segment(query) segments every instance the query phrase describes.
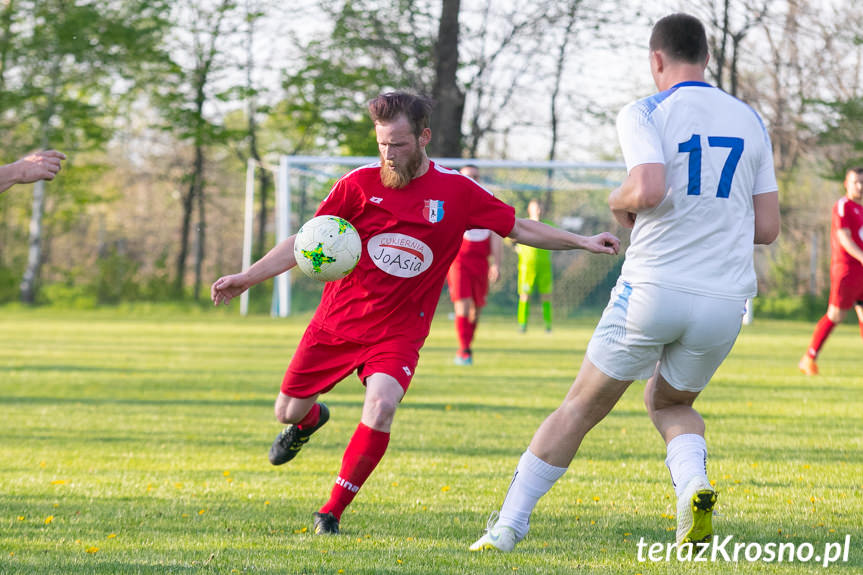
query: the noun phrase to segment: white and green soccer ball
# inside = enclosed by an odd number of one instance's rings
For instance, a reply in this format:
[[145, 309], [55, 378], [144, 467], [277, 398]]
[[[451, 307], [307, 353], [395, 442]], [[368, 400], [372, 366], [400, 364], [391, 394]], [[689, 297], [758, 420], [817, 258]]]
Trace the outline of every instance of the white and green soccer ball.
[[361, 239], [357, 231], [351, 223], [340, 217], [329, 215], [321, 215], [313, 218], [302, 225], [296, 237], [294, 248], [294, 254], [299, 268], [309, 277], [324, 282], [341, 279], [352, 272], [359, 260], [362, 249]]

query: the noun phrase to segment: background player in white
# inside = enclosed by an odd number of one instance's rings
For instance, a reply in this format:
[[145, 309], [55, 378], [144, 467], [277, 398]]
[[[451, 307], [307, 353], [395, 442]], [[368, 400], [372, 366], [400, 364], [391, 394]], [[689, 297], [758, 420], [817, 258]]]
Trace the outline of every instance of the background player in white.
[[541, 496], [563, 475], [587, 432], [605, 417], [633, 380], [648, 378], [644, 399], [651, 419], [667, 444], [667, 463], [678, 499], [677, 542], [704, 541], [712, 536], [711, 514], [716, 495], [706, 475], [705, 424], [691, 405], [730, 350], [739, 331], [745, 299], [756, 294], [756, 279], [752, 263], [753, 243], [772, 243], [779, 231], [778, 195], [769, 139], [757, 114], [742, 102], [703, 82], [708, 55], [704, 27], [695, 17], [677, 13], [657, 21], [650, 39], [650, 68], [659, 93], [624, 107], [618, 118], [618, 134], [629, 174], [622, 185], [611, 193], [608, 203], [618, 221], [634, 228], [621, 275], [592, 338], [580, 370], [562, 405], [541, 424], [520, 461], [496, 523], [470, 548], [509, 551], [528, 531], [530, 514]]
[[[415, 373], [419, 352], [427, 336], [447, 272], [460, 247], [465, 229], [484, 228], [524, 243], [552, 249], [581, 249], [608, 254], [618, 253], [619, 240], [607, 232], [585, 238], [539, 223], [515, 218], [514, 209], [501, 202], [474, 181], [454, 171], [441, 168], [427, 158], [425, 149], [431, 138], [429, 126], [432, 101], [403, 91], [379, 95], [368, 104], [380, 154], [380, 162], [356, 169], [339, 180], [317, 210], [316, 215], [335, 215], [349, 220], [360, 234], [364, 250], [354, 271], [343, 279], [326, 283], [322, 299], [288, 366], [275, 406], [276, 419], [288, 425], [270, 446], [269, 461], [276, 466], [292, 460], [315, 432], [329, 420], [329, 409], [317, 399], [355, 371], [366, 389], [361, 419], [349, 442], [328, 501], [314, 515], [315, 534], [339, 534], [341, 515], [386, 453], [395, 412]], [[226, 303], [252, 286], [296, 266], [293, 248], [296, 236], [290, 236], [244, 272], [219, 278], [211, 288], [213, 303]]]

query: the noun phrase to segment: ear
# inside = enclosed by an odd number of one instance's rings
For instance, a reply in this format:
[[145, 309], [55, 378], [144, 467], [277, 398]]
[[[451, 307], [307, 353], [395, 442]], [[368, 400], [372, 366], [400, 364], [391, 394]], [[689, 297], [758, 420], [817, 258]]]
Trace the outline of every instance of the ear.
[[664, 58], [661, 52], [657, 51], [651, 51], [650, 56], [652, 68], [657, 73], [662, 73], [664, 70]]
[[431, 130], [428, 128], [424, 128], [420, 135], [418, 139], [420, 147], [424, 148], [428, 145], [431, 139]]

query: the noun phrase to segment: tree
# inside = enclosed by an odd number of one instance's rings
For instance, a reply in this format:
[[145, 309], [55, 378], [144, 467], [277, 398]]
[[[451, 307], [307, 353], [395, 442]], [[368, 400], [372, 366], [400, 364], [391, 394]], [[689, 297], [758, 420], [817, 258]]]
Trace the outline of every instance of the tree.
[[196, 1], [175, 6], [176, 18], [181, 22], [168, 46], [173, 60], [171, 72], [163, 78], [164, 83], [155, 98], [166, 123], [165, 128], [176, 134], [179, 140], [191, 144], [193, 156], [185, 178], [185, 189], [181, 194], [182, 215], [179, 248], [175, 268], [174, 290], [178, 296], [183, 293], [193, 214], [197, 208], [194, 298], [199, 299], [203, 281], [202, 268], [205, 252], [206, 228], [205, 198], [206, 182], [205, 171], [207, 146], [227, 141], [231, 135], [219, 123], [208, 116], [208, 106], [213, 105], [218, 96], [214, 91], [214, 77], [225, 65], [226, 35], [226, 18], [235, 6], [232, 0], [221, 0], [209, 9]]
[[[84, 4], [63, 0], [6, 2], [0, 16], [0, 108], [6, 121], [0, 129], [14, 135], [15, 149], [57, 147], [65, 149], [69, 154], [103, 146], [110, 137], [114, 114], [135, 85], [138, 72], [160, 56], [156, 47], [165, 28], [165, 3], [134, 0]], [[43, 222], [49, 188], [43, 181], [34, 186], [26, 268], [21, 285], [21, 299], [29, 304], [35, 301], [43, 258], [44, 233]]]
[[435, 42], [435, 78], [432, 90], [432, 96], [436, 102], [436, 109], [431, 119], [432, 132], [436, 136], [432, 139], [429, 149], [431, 155], [447, 157], [460, 157], [462, 152], [462, 132], [461, 127], [464, 108], [465, 95], [457, 81], [457, 73], [459, 69], [459, 20], [460, 0], [443, 0], [437, 38]]

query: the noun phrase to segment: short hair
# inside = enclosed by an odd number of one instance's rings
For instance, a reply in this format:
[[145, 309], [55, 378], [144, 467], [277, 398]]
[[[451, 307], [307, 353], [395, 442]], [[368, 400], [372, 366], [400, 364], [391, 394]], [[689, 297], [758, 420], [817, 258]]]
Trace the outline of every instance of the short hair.
[[382, 94], [371, 100], [368, 104], [368, 111], [373, 122], [386, 121], [392, 120], [402, 114], [406, 117], [411, 125], [414, 134], [419, 137], [423, 130], [429, 127], [430, 118], [434, 103], [430, 98], [423, 96], [402, 91], [395, 91]]
[[859, 176], [863, 176], [863, 166], [858, 166], [856, 167], [851, 167], [846, 170], [846, 178], [849, 173], [854, 172]]
[[662, 18], [654, 24], [649, 43], [650, 51], [660, 51], [675, 61], [696, 64], [705, 62], [708, 54], [708, 48], [706, 34], [704, 26], [696, 17], [683, 13], [675, 13]]

